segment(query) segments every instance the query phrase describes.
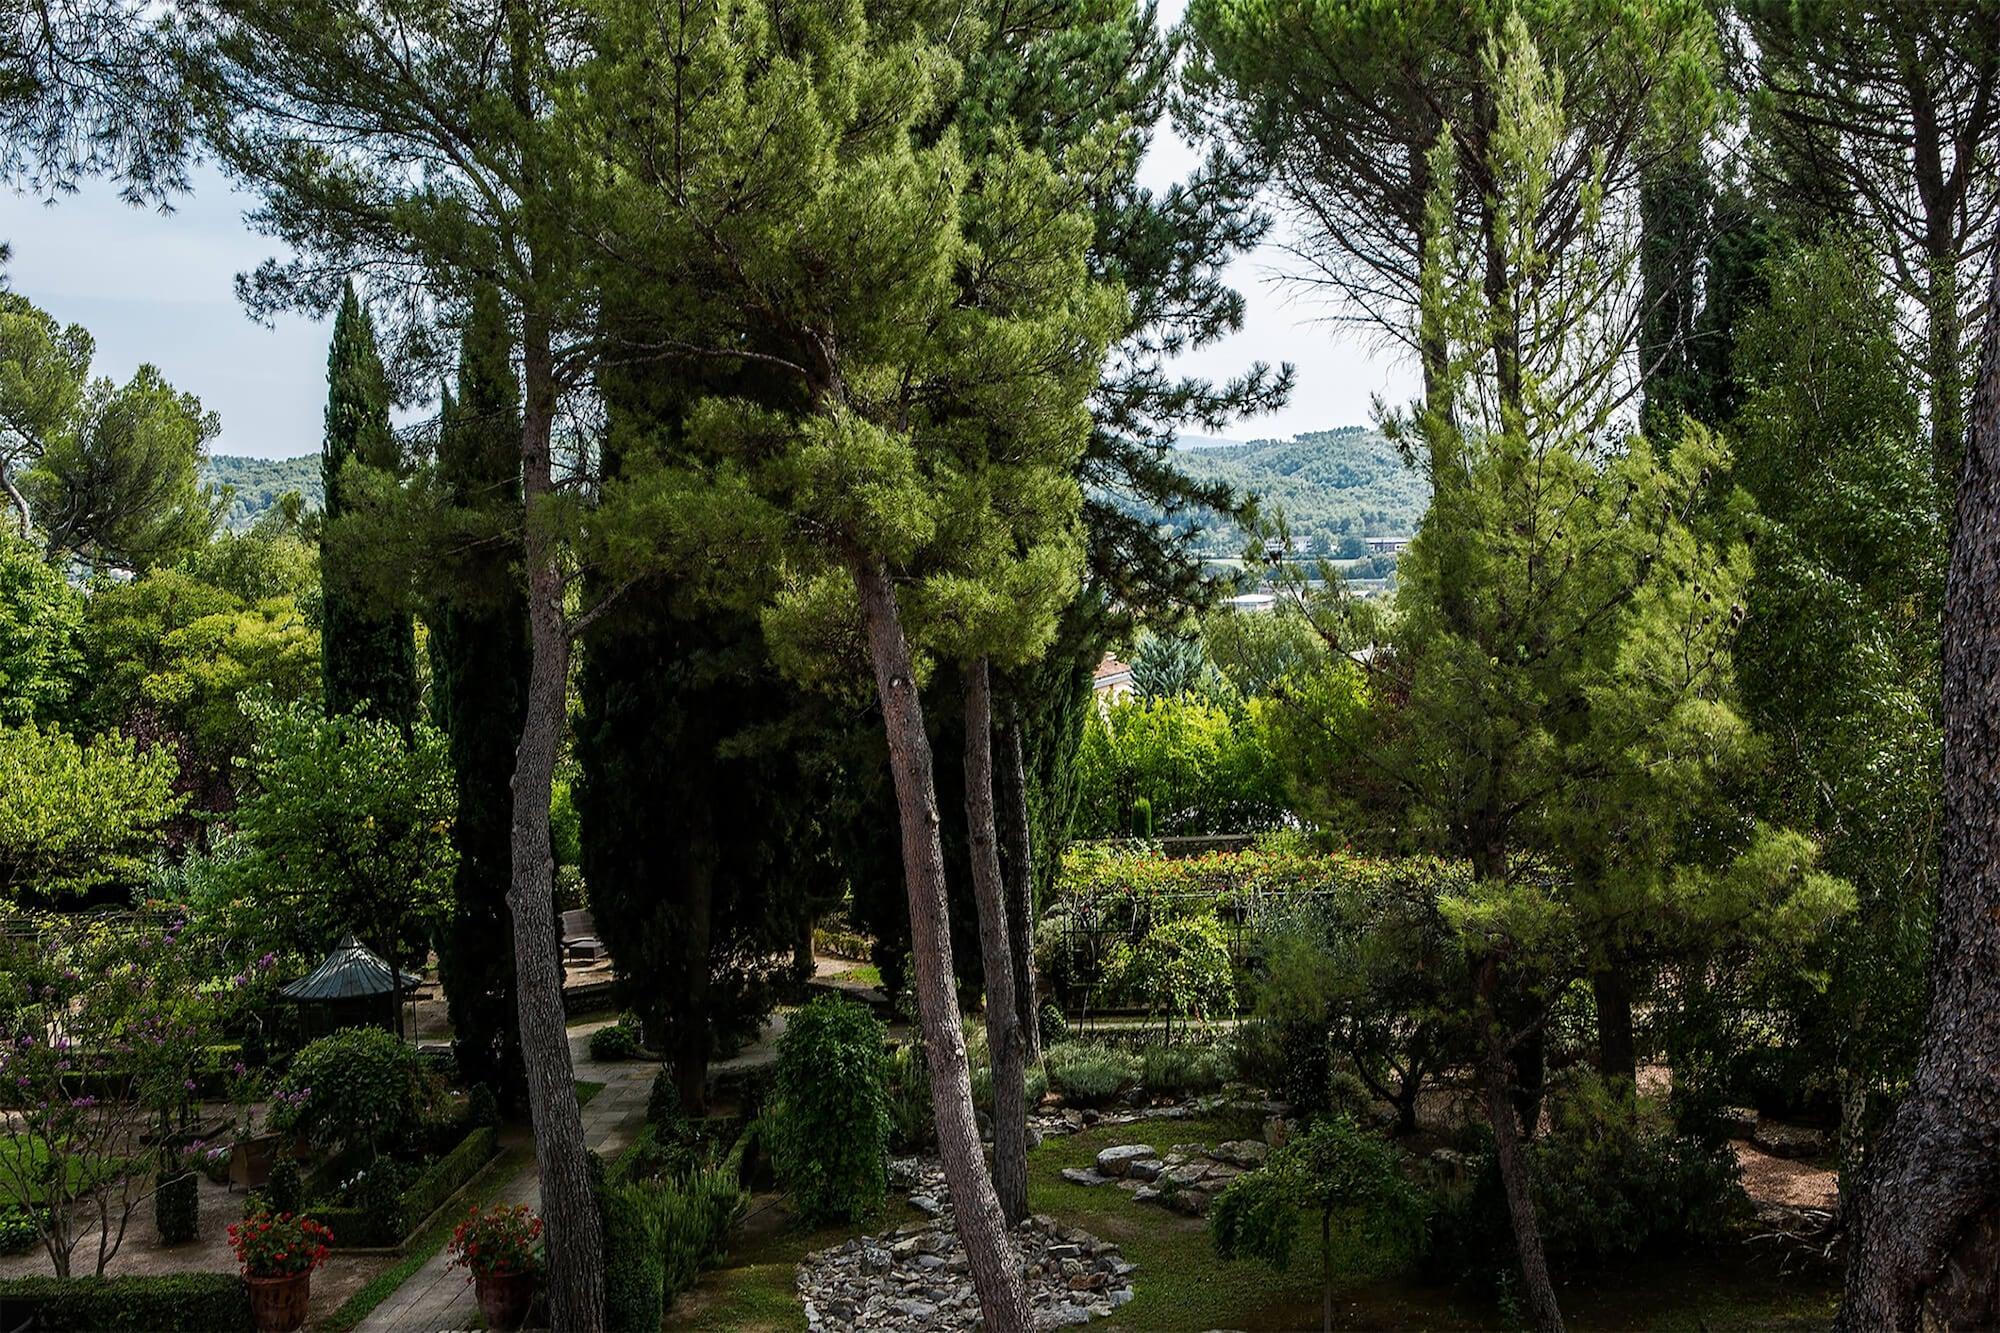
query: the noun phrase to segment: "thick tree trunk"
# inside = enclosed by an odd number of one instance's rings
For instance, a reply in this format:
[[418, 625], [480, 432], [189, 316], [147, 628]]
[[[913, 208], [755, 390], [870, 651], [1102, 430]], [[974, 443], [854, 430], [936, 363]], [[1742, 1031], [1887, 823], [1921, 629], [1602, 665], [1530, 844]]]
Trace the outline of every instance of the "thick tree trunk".
[[983, 658], [966, 669], [964, 711], [964, 773], [966, 814], [986, 992], [985, 1015], [992, 1072], [993, 1182], [1001, 1211], [1009, 1224], [1018, 1224], [1028, 1216], [1026, 1151], [1025, 1048], [1014, 988], [1015, 969], [1011, 948], [1006, 894], [1002, 879], [994, 801], [991, 689], [989, 664]]
[[881, 705], [899, 811], [912, 937], [911, 967], [931, 1080], [939, 1151], [986, 1327], [992, 1333], [1025, 1333], [1034, 1326], [1019, 1261], [984, 1164], [972, 1099], [952, 957], [944, 865], [932, 761], [911, 656], [887, 572], [875, 561], [860, 557], [852, 565]]
[[[1988, 321], [1969, 444], [1963, 455], [1947, 575], [1943, 646], [1944, 806], [1939, 891], [1929, 966], [1930, 1004], [1913, 1083], [1865, 1169], [1854, 1199], [1850, 1257], [1838, 1327], [1851, 1333], [1936, 1326], [1981, 1327], [2000, 1319], [2000, 321]], [[2000, 309], [2000, 267], [1996, 267], [1988, 308]]]
[[1009, 707], [999, 731], [995, 787], [1003, 855], [1002, 862], [1006, 901], [1008, 941], [1014, 972], [1014, 995], [1026, 1063], [1031, 1066], [1041, 1063], [1040, 1007], [1034, 968], [1034, 869], [1021, 730], [1017, 709]]
[[1540, 1333], [1562, 1333], [1564, 1323], [1550, 1276], [1531, 1191], [1528, 1161], [1514, 1096], [1512, 1062], [1496, 1000], [1499, 984], [1499, 964], [1489, 958], [1477, 964], [1478, 1015], [1483, 1046], [1481, 1061], [1488, 1113], [1495, 1139], [1496, 1158], [1515, 1241], [1530, 1316]]
[[1631, 986], [1625, 973], [1614, 964], [1592, 972], [1591, 980], [1596, 1012], [1599, 1072], [1606, 1083], [1622, 1078], [1629, 1085], [1636, 1086], [1636, 1053]]
[[704, 834], [699, 846], [685, 849], [690, 858], [686, 950], [684, 955], [686, 1008], [676, 1023], [675, 1078], [682, 1112], [692, 1119], [706, 1116], [707, 1068], [712, 1047], [709, 1022], [712, 967], [710, 957], [713, 932], [715, 861], [711, 853], [713, 829], [704, 811]]
[[551, 1325], [568, 1333], [599, 1333], [604, 1327], [605, 1290], [601, 1224], [592, 1185], [565, 1024], [559, 939], [553, 905], [553, 861], [550, 832], [552, 782], [566, 710], [569, 640], [563, 609], [564, 581], [553, 539], [538, 512], [553, 496], [551, 432], [556, 402], [546, 330], [531, 317], [524, 321], [524, 381], [526, 396], [522, 441], [531, 658], [526, 711], [513, 780], [512, 883], [507, 897], [513, 920], [520, 1030], [543, 1201]]

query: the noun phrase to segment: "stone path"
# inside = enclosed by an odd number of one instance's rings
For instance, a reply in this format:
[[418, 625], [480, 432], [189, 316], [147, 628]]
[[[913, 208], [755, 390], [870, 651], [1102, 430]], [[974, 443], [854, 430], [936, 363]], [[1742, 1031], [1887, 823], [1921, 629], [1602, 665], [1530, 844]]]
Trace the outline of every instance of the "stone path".
[[[604, 1064], [589, 1059], [588, 1035], [610, 1020], [573, 1027], [568, 1031], [576, 1079], [606, 1084], [582, 1111], [587, 1145], [609, 1159], [629, 1144], [643, 1127], [651, 1081], [658, 1066], [648, 1060]], [[408, 1279], [359, 1326], [361, 1333], [435, 1333], [472, 1328], [477, 1322], [477, 1305], [463, 1272], [448, 1270], [449, 1252], [442, 1250]], [[505, 1183], [495, 1201], [541, 1207], [540, 1174], [532, 1162]]]

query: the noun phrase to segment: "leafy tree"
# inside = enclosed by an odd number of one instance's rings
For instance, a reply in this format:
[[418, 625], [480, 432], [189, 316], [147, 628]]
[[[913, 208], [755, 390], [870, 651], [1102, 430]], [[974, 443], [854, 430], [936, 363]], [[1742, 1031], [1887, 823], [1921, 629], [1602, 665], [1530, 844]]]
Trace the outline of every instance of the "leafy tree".
[[0, 724], [18, 725], [32, 721], [49, 721], [64, 714], [84, 664], [78, 642], [86, 602], [78, 590], [26, 543], [7, 535], [0, 537]]
[[106, 174], [118, 182], [121, 196], [129, 203], [159, 203], [187, 186], [185, 167], [188, 119], [170, 15], [122, 0], [57, 0], [33, 4], [21, 0], [5, 9], [7, 40], [0, 47], [0, 177], [50, 198], [74, 190], [80, 177]]
[[[189, 795], [193, 810], [218, 813], [232, 808], [237, 778], [233, 765], [250, 747], [253, 727], [240, 705], [245, 694], [262, 686], [287, 699], [317, 698], [320, 653], [317, 638], [294, 596], [278, 594], [252, 601], [180, 568], [157, 569], [127, 583], [102, 582], [94, 587], [84, 609], [82, 642], [88, 688], [81, 691], [74, 713], [90, 730], [118, 730], [146, 738], [176, 755], [177, 787]], [[295, 580], [256, 578], [242, 585], [254, 592]]]
[[495, 776], [509, 771], [521, 731], [528, 658], [526, 615], [518, 569], [519, 491], [519, 396], [505, 314], [495, 293], [481, 290], [463, 336], [456, 398], [446, 405], [437, 452], [436, 483], [444, 492], [448, 548], [444, 589], [431, 612], [432, 714], [448, 739], [457, 792], [452, 839], [457, 856], [450, 919], [439, 940], [440, 975], [448, 1000], [460, 1065], [466, 1076], [518, 1105], [525, 1097], [509, 916], [511, 797]]
[[124, 387], [89, 375], [95, 342], [79, 325], [64, 326], [17, 294], [0, 293], [0, 485], [14, 506], [22, 537], [37, 529], [52, 554], [70, 555], [97, 566], [136, 571], [175, 559], [208, 539], [222, 504], [199, 479], [199, 468], [220, 423], [192, 395], [175, 392], [152, 366], [142, 366]]
[[1262, 723], [1269, 705], [1254, 700], [1232, 711], [1198, 700], [1181, 698], [1144, 703], [1134, 700], [1120, 701], [1094, 714], [1086, 723], [1076, 762], [1079, 793], [1078, 822], [1085, 836], [1111, 836], [1134, 833], [1134, 812], [1142, 802], [1151, 812], [1151, 833], [1166, 836], [1248, 832], [1276, 826], [1288, 812], [1285, 779]]
[[[408, 734], [414, 722], [417, 701], [414, 626], [407, 612], [377, 605], [356, 565], [350, 533], [339, 532], [355, 488], [363, 484], [366, 469], [398, 475], [402, 468], [401, 448], [389, 424], [390, 393], [368, 314], [349, 287], [335, 319], [328, 368], [329, 387], [322, 466], [327, 499], [320, 556], [323, 591], [321, 616], [324, 699], [329, 716], [365, 709], [368, 716], [388, 720]], [[350, 537], [346, 550], [336, 536]]]
[[[1540, 1038], [1551, 998], [1620, 940], [1623, 920], [1808, 938], [1843, 905], [1842, 887], [1816, 871], [1803, 838], [1739, 827], [1708, 858], [1682, 855], [1683, 815], [1754, 740], [1732, 706], [1729, 654], [1747, 562], [1743, 497], [1714, 484], [1728, 457], [1708, 433], [1690, 427], [1667, 453], [1636, 436], [1612, 446], [1608, 431], [1624, 334], [1595, 313], [1623, 289], [1633, 256], [1602, 210], [1601, 182], [1589, 177], [1565, 205], [1562, 166], [1571, 141], [1556, 86], [1524, 19], [1511, 16], [1487, 42], [1498, 117], [1483, 141], [1498, 189], [1488, 218], [1466, 225], [1455, 214], [1455, 141], [1441, 137], [1435, 149], [1422, 321], [1444, 356], [1415, 429], [1435, 492], [1431, 515], [1400, 563], [1396, 615], [1376, 645], [1353, 641], [1339, 612], [1322, 621], [1333, 671], [1346, 677], [1362, 647], [1365, 708], [1345, 690], [1319, 695], [1335, 707], [1313, 718], [1334, 756], [1384, 794], [1398, 825], [1471, 866], [1470, 889], [1443, 902], [1444, 916], [1465, 941], [1480, 1069], [1528, 1305], [1539, 1327], [1562, 1326], [1529, 1183], [1523, 1134], [1535, 1124]], [[1568, 206], [1582, 217], [1561, 251], [1546, 250], [1540, 219]]]
[[258, 900], [284, 917], [286, 937], [294, 951], [314, 956], [351, 932], [386, 958], [404, 965], [422, 961], [447, 914], [457, 856], [451, 841], [455, 794], [446, 743], [440, 732], [420, 723], [407, 744], [393, 723], [351, 714], [323, 717], [301, 700], [279, 702], [261, 692], [243, 702], [257, 737], [242, 763], [247, 789], [234, 817], [248, 853], [228, 865], [230, 873], [257, 889]]
[[1422, 1235], [1425, 1207], [1424, 1195], [1404, 1178], [1400, 1153], [1343, 1116], [1320, 1120], [1271, 1154], [1264, 1167], [1236, 1178], [1216, 1199], [1211, 1224], [1218, 1253], [1225, 1258], [1252, 1256], [1281, 1272], [1289, 1267], [1302, 1217], [1316, 1217], [1319, 1224], [1323, 1330], [1333, 1329], [1334, 1230], [1337, 1219], [1372, 1244], [1408, 1248]]
[[1924, 391], [1937, 486], [1951, 486], [1965, 439], [1970, 331], [1983, 271], [1992, 265], [1994, 219], [2000, 205], [1991, 149], [2000, 128], [2000, 13], [1985, 5], [1910, 6], [1866, 0], [1797, 5], [1778, 0], [1744, 0], [1733, 6], [1750, 49], [1736, 63], [1752, 96], [1753, 131], [1766, 149], [1754, 158], [1778, 194], [1833, 220], [1861, 227], [1899, 295], [1923, 312], [1908, 355]]
[[112, 734], [81, 745], [60, 730], [28, 725], [0, 727], [0, 852], [0, 892], [15, 905], [47, 906], [115, 884], [135, 884], [164, 824], [179, 810], [184, 800], [172, 791], [175, 766], [172, 754], [157, 748], [142, 754], [131, 740]]
[[[1942, 684], [1943, 802], [1938, 896], [1929, 961], [1927, 1014], [1911, 1086], [1873, 1152], [1854, 1200], [1850, 1258], [1838, 1328], [1912, 1330], [1931, 1324], [1978, 1324], [2000, 1308], [1993, 1258], [2000, 1199], [1991, 1167], [2000, 1146], [2000, 1126], [1986, 1111], [2000, 1095], [2000, 1006], [1995, 997], [1996, 972], [1984, 964], [2000, 947], [2000, 860], [1996, 860], [1991, 775], [2000, 744], [1993, 727], [2000, 710], [2000, 682], [1994, 674], [1993, 627], [2000, 610], [2000, 526], [2000, 323], [1988, 321], [1968, 442], [1960, 470], [1945, 584]], [[2000, 302], [2000, 267], [1996, 267], [1988, 302]]]

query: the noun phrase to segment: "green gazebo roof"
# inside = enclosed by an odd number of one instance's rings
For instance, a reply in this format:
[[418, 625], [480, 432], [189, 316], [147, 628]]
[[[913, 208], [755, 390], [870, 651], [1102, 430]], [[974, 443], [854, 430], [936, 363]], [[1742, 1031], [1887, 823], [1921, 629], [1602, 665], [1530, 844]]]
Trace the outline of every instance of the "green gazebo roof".
[[281, 993], [288, 998], [304, 1001], [335, 1001], [388, 995], [397, 990], [399, 977], [401, 989], [407, 991], [421, 984], [422, 978], [406, 971], [392, 970], [388, 963], [349, 934], [342, 939], [314, 971], [282, 988]]

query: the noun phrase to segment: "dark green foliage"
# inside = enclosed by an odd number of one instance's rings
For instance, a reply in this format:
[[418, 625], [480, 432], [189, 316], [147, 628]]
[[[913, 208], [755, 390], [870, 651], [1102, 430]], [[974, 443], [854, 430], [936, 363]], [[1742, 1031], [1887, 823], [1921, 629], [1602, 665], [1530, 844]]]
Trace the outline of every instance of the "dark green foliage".
[[333, 1231], [337, 1247], [382, 1247], [402, 1244], [412, 1229], [424, 1221], [477, 1174], [496, 1153], [497, 1132], [489, 1127], [474, 1129], [454, 1149], [413, 1175], [392, 1165], [379, 1175], [379, 1187], [365, 1182], [362, 1189], [369, 1197], [358, 1204], [334, 1206], [315, 1204], [308, 1211]]
[[451, 839], [458, 853], [450, 917], [438, 943], [440, 975], [447, 997], [460, 1069], [468, 1080], [493, 1087], [508, 1105], [523, 1106], [525, 1091], [514, 981], [513, 925], [505, 899], [512, 880], [512, 791], [499, 777], [512, 771], [525, 709], [529, 651], [525, 601], [519, 567], [520, 487], [519, 389], [512, 368], [510, 331], [496, 292], [479, 289], [461, 343], [457, 393], [446, 405], [434, 469], [451, 556], [440, 571], [442, 587], [429, 615], [433, 718], [449, 739], [458, 801]]
[[922, 1151], [934, 1147], [936, 1135], [935, 1114], [927, 1060], [922, 1045], [915, 1041], [897, 1046], [886, 1059], [887, 1107], [890, 1123], [890, 1145], [895, 1152], [904, 1154]]
[[701, 1271], [717, 1262], [724, 1255], [729, 1234], [742, 1215], [747, 1198], [732, 1172], [720, 1166], [698, 1171], [657, 1190], [655, 1206], [660, 1235], [665, 1296], [668, 1303], [693, 1285]]
[[[322, 538], [321, 554], [323, 589], [323, 688], [328, 715], [352, 712], [366, 703], [369, 715], [392, 722], [407, 733], [415, 719], [417, 699], [413, 621], [407, 613], [376, 606], [369, 578], [351, 564], [353, 544]], [[368, 314], [349, 287], [335, 319], [328, 366], [329, 389], [322, 460], [327, 533], [348, 513], [347, 488], [361, 484], [365, 469], [400, 475], [403, 457], [389, 422], [390, 393]]]
[[627, 1014], [617, 1022], [598, 1029], [591, 1034], [588, 1045], [591, 1058], [600, 1061], [622, 1061], [637, 1058], [640, 1049], [636, 1021]]
[[179, 1245], [196, 1239], [199, 1225], [199, 1176], [190, 1166], [164, 1175], [157, 1185], [153, 1200], [155, 1226], [160, 1243], [165, 1246]]
[[649, 1088], [647, 1107], [647, 1124], [666, 1128], [685, 1123], [680, 1103], [679, 1092], [671, 1069], [663, 1066], [656, 1074]]
[[1139, 1075], [1131, 1055], [1119, 1048], [1093, 1042], [1073, 1041], [1049, 1047], [1043, 1055], [1050, 1086], [1068, 1104], [1075, 1106], [1096, 1106], [1107, 1102], [1133, 1085]]
[[211, 455], [202, 463], [201, 482], [220, 491], [226, 488], [232, 495], [221, 520], [225, 530], [232, 533], [250, 532], [266, 515], [276, 511], [286, 495], [297, 494], [308, 512], [324, 507], [324, 481], [319, 457], [309, 454], [291, 458], [269, 459], [227, 455]]
[[472, 1129], [455, 1148], [432, 1164], [403, 1190], [400, 1200], [402, 1230], [406, 1231], [419, 1224], [476, 1175], [497, 1152], [497, 1131], [489, 1125]]
[[265, 1189], [271, 1211], [278, 1213], [299, 1213], [304, 1203], [302, 1174], [297, 1160], [289, 1151], [281, 1151], [273, 1165]]
[[881, 1203], [886, 1189], [886, 1151], [890, 1127], [884, 1085], [884, 1027], [866, 1008], [835, 997], [819, 997], [793, 1015], [779, 1041], [774, 1152], [778, 1174], [802, 1218], [809, 1223], [863, 1218]]
[[609, 1187], [601, 1193], [604, 1227], [606, 1326], [612, 1333], [658, 1333], [665, 1311], [665, 1265], [654, 1191], [644, 1184]]
[[0, 1279], [0, 1325], [13, 1328], [21, 1316], [33, 1311], [37, 1328], [53, 1333], [231, 1333], [252, 1328], [248, 1289], [234, 1273], [180, 1273], [163, 1275], [60, 1279], [40, 1276]]
[[[1627, 1087], [1607, 1088], [1593, 1073], [1582, 1071], [1550, 1089], [1550, 1131], [1534, 1142], [1530, 1158], [1534, 1198], [1552, 1264], [1589, 1264], [1684, 1251], [1715, 1242], [1748, 1211], [1734, 1155], [1726, 1144], [1677, 1131], [1663, 1104], [1636, 1097]], [[1505, 1202], [1490, 1149], [1476, 1156], [1470, 1183], [1440, 1190], [1425, 1266], [1448, 1279], [1484, 1278], [1510, 1264]]]
[[299, 1105], [273, 1107], [271, 1122], [281, 1130], [302, 1132], [315, 1144], [370, 1156], [416, 1137], [438, 1094], [436, 1080], [415, 1050], [380, 1028], [347, 1028], [311, 1042], [296, 1055], [281, 1085], [288, 1094], [305, 1094]]
[[0, 1205], [0, 1255], [18, 1253], [34, 1247], [39, 1243], [41, 1234], [28, 1210], [14, 1205]]
[[1183, 1043], [1172, 1045], [1151, 1045], [1143, 1047], [1138, 1053], [1140, 1086], [1149, 1094], [1180, 1095], [1215, 1091], [1230, 1077], [1232, 1070], [1226, 1051], [1219, 1046]]
[[1291, 1141], [1272, 1151], [1264, 1167], [1234, 1179], [1215, 1199], [1210, 1223], [1217, 1251], [1223, 1258], [1253, 1257], [1282, 1272], [1289, 1266], [1301, 1220], [1318, 1223], [1322, 1283], [1330, 1293], [1333, 1277], [1333, 1242], [1336, 1231], [1353, 1232], [1372, 1248], [1407, 1254], [1414, 1251], [1423, 1233], [1426, 1204], [1421, 1192], [1405, 1178], [1402, 1154], [1394, 1147], [1362, 1130], [1351, 1118], [1340, 1116], [1320, 1120]]
[[503, 1121], [497, 1097], [488, 1085], [480, 1083], [473, 1085], [467, 1095], [464, 1116], [466, 1124], [470, 1127], [496, 1127]]
[[1044, 1049], [1067, 1040], [1070, 1031], [1068, 1021], [1061, 1008], [1052, 1001], [1042, 1004], [1039, 1016], [1040, 1034]]

